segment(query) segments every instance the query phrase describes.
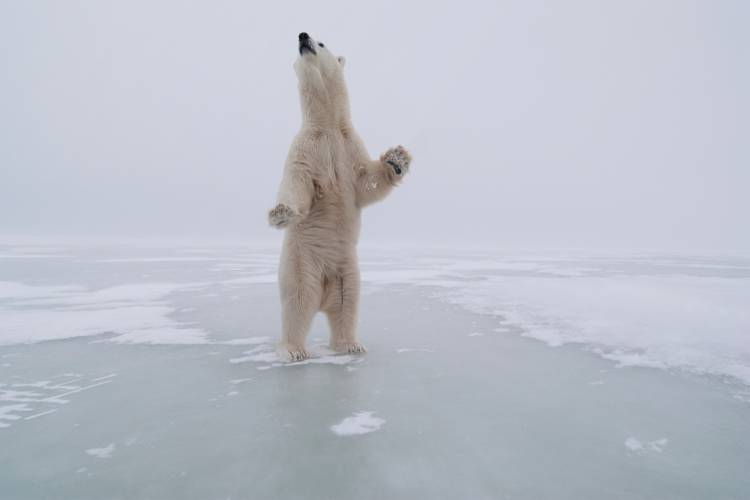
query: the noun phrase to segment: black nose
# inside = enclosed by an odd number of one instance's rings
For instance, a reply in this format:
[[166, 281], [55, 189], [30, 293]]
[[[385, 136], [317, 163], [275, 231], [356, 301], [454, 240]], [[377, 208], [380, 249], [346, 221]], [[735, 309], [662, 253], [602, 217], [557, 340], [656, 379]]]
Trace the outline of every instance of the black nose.
[[305, 32], [303, 32], [299, 34], [299, 41], [305, 41], [309, 39], [311, 37]]

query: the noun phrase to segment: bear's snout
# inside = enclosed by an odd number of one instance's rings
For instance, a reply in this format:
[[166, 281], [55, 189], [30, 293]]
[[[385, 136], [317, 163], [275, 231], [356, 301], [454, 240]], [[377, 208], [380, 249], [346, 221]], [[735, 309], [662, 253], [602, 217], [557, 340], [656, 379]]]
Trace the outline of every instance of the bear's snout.
[[301, 56], [306, 52], [310, 53], [315, 54], [317, 53], [313, 45], [313, 39], [305, 32], [303, 32], [298, 35], [299, 41], [299, 52]]

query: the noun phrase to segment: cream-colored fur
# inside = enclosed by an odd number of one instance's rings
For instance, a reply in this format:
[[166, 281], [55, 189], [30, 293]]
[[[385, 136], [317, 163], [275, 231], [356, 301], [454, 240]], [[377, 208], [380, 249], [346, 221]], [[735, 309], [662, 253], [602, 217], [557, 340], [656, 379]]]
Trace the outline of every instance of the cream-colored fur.
[[298, 79], [302, 113], [302, 126], [292, 144], [285, 166], [276, 206], [269, 213], [269, 223], [276, 228], [286, 228], [280, 263], [279, 280], [282, 310], [282, 338], [277, 351], [286, 360], [300, 360], [309, 357], [305, 347], [305, 339], [314, 316], [319, 311], [326, 312], [330, 327], [330, 347], [338, 352], [360, 353], [367, 351], [357, 338], [356, 329], [360, 284], [356, 247], [360, 229], [360, 213], [362, 208], [385, 197], [407, 172], [411, 161], [409, 153], [401, 146], [389, 150], [377, 160], [370, 159], [363, 143], [351, 124], [347, 91], [343, 74], [344, 61], [310, 38], [309, 42], [317, 52], [302, 51], [294, 66]]

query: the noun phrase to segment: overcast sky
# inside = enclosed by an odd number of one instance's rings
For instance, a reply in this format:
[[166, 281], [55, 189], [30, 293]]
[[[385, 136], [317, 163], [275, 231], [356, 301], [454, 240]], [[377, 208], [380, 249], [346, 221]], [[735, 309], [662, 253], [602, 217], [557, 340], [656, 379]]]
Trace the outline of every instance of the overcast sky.
[[3, 1], [0, 5], [0, 233], [55, 237], [175, 237], [209, 241], [272, 242], [281, 235], [267, 226], [266, 211], [273, 206], [288, 146], [300, 123], [294, 64], [298, 32], [306, 31], [346, 58], [354, 123], [374, 157], [392, 145], [404, 144], [415, 156], [411, 175], [388, 199], [364, 212], [362, 242], [500, 246], [510, 248], [608, 248], [750, 251], [750, 127], [749, 2], [632, 1], [500, 2], [299, 2], [91, 1]]

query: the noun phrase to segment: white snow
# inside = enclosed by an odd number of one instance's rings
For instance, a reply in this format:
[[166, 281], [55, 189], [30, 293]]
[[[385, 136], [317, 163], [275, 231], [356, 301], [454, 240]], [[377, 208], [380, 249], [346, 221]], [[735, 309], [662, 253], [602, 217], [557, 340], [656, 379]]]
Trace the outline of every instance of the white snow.
[[626, 439], [624, 443], [625, 447], [630, 451], [638, 453], [648, 451], [659, 453], [662, 453], [668, 442], [668, 438], [662, 438], [651, 441], [645, 443], [638, 439], [631, 436]]
[[12, 421], [21, 419], [22, 417], [13, 414], [20, 412], [28, 412], [32, 410], [28, 405], [24, 404], [15, 404], [11, 405], [0, 406], [0, 428], [9, 427], [10, 424], [2, 421]]
[[264, 344], [243, 352], [244, 356], [229, 359], [230, 363], [235, 364], [248, 362], [263, 363], [271, 363], [257, 368], [263, 370], [273, 367], [290, 366], [296, 366], [310, 364], [323, 364], [344, 365], [361, 361], [363, 357], [345, 354], [338, 354], [323, 345], [316, 345], [311, 347], [308, 351], [311, 357], [302, 361], [292, 362], [282, 362], [273, 344]]
[[[361, 260], [365, 293], [390, 285], [430, 287], [429, 294], [447, 303], [497, 318], [499, 332], [517, 332], [553, 346], [575, 343], [619, 365], [688, 370], [697, 373], [728, 376], [750, 385], [750, 267], [741, 260], [723, 260], [718, 257], [649, 256], [633, 254], [619, 255], [528, 254], [445, 252], [439, 255], [413, 251], [367, 256]], [[227, 255], [167, 256], [101, 259], [115, 267], [121, 263], [141, 262], [156, 266], [161, 262], [212, 262], [226, 273], [212, 281], [193, 283], [133, 283], [90, 290], [78, 284], [31, 284], [0, 280], [0, 345], [28, 343], [110, 333], [108, 340], [119, 343], [265, 345], [276, 338], [260, 337], [213, 341], [200, 324], [187, 324], [171, 316], [185, 304], [174, 304], [175, 295], [211, 287], [211, 295], [226, 298], [226, 289], [276, 282], [277, 253]], [[278, 361], [269, 348], [231, 360], [273, 363]], [[344, 363], [343, 359], [324, 354], [309, 363], [331, 362]], [[401, 348], [397, 352], [431, 352], [427, 349]], [[479, 338], [479, 331], [467, 334]]]
[[302, 361], [293, 362], [284, 364], [284, 366], [293, 366], [311, 364], [322, 364], [345, 365], [352, 363], [361, 361], [364, 358], [353, 355], [345, 354], [326, 354], [308, 358]]
[[467, 284], [459, 284], [441, 298], [474, 311], [498, 316], [505, 324], [519, 327], [525, 336], [541, 340], [552, 346], [574, 343], [587, 344], [595, 352], [624, 366], [641, 366], [661, 368], [680, 368], [702, 373], [730, 376], [750, 384], [750, 282], [746, 279], [685, 276], [619, 276], [564, 278], [526, 277], [495, 277]]
[[374, 417], [372, 411], [363, 411], [352, 414], [353, 415], [344, 419], [339, 423], [330, 427], [331, 431], [335, 434], [341, 436], [361, 435], [377, 431], [387, 421], [378, 417]]
[[98, 458], [102, 459], [106, 459], [111, 457], [116, 447], [115, 443], [111, 443], [105, 447], [99, 448], [93, 448], [85, 450], [85, 453]]
[[584, 256], [504, 255], [471, 257], [457, 253], [453, 256], [439, 258], [400, 255], [383, 270], [382, 261], [370, 263], [371, 270], [363, 270], [365, 285], [397, 284], [432, 287], [434, 297], [477, 313], [495, 316], [500, 324], [498, 331], [520, 331], [522, 335], [543, 341], [551, 346], [578, 343], [621, 366], [639, 366], [666, 369], [678, 368], [698, 373], [725, 376], [750, 384], [750, 280], [747, 276], [747, 266], [704, 258], [660, 258], [656, 256]]
[[8, 402], [13, 404], [0, 406], [0, 428], [10, 426], [12, 422], [31, 420], [57, 412], [56, 405], [67, 405], [70, 401], [69, 396], [103, 386], [113, 382], [117, 374], [112, 374], [91, 379], [81, 385], [75, 385], [85, 378], [75, 373], [68, 373], [55, 376], [56, 381], [50, 380], [24, 381], [9, 384], [0, 382], [0, 403]]
[[633, 437], [628, 437], [625, 441], [624, 443], [625, 447], [634, 452], [641, 451], [643, 448], [643, 443], [639, 440]]
[[184, 326], [170, 316], [176, 308], [165, 304], [165, 298], [172, 293], [194, 289], [202, 285], [198, 283], [177, 284], [173, 283], [147, 283], [123, 285], [90, 291], [78, 286], [35, 286], [11, 282], [0, 282], [0, 297], [5, 301], [0, 306], [0, 345], [37, 342], [111, 333], [118, 335], [109, 340], [122, 343], [179, 344], [198, 344], [207, 342], [207, 332], [197, 328]]
[[121, 307], [79, 310], [71, 309], [0, 309], [0, 345], [6, 344], [29, 343], [96, 335], [104, 333], [120, 333], [111, 340], [124, 343], [144, 342], [149, 343], [205, 343], [206, 332], [195, 328], [182, 328], [177, 321], [169, 317], [174, 308], [164, 305], [136, 305]]

